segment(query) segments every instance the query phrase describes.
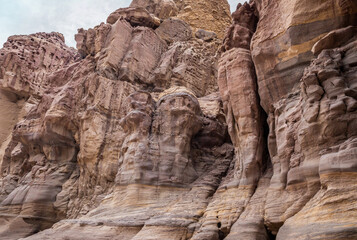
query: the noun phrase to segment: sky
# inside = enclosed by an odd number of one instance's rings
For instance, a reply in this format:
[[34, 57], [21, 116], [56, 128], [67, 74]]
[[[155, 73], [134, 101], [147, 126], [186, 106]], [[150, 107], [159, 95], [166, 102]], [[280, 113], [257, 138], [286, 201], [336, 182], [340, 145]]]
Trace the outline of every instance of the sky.
[[[77, 33], [77, 29], [81, 28], [88, 29], [100, 24], [101, 22], [105, 22], [110, 13], [121, 7], [129, 7], [131, 0], [0, 0], [0, 49], [3, 45], [9, 36], [13, 35], [28, 34], [39, 32], [60, 32], [65, 36], [66, 44], [70, 46], [75, 47], [74, 35]], [[231, 6], [231, 10], [234, 11], [238, 2], [245, 2], [241, 0], [228, 0]]]

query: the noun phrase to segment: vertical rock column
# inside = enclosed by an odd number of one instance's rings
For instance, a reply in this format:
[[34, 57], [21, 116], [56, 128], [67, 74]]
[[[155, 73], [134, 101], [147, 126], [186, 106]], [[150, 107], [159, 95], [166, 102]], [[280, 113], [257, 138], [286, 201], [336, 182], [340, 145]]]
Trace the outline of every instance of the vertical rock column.
[[255, 13], [255, 4], [250, 4], [245, 3], [244, 5], [238, 4], [236, 12], [233, 13], [234, 20], [232, 26], [228, 30], [224, 43], [223, 50], [227, 50], [222, 55], [219, 64], [218, 83], [224, 106], [224, 110], [227, 116], [227, 121], [229, 128], [229, 132], [236, 151], [235, 178], [239, 179], [240, 185], [256, 185], [260, 176], [262, 161], [262, 156], [264, 147], [263, 140], [263, 125], [257, 90], [255, 71], [249, 48], [250, 43], [257, 21], [257, 17]]
[[236, 222], [244, 210], [254, 192], [263, 169], [264, 135], [263, 122], [256, 81], [255, 70], [250, 51], [250, 42], [256, 27], [257, 19], [254, 2], [250, 4], [246, 3], [243, 5], [239, 4], [235, 13], [233, 13], [233, 22], [226, 35], [222, 49], [224, 52], [219, 60], [218, 73], [218, 84], [223, 103], [229, 133], [231, 137], [236, 153], [235, 160], [227, 176], [214, 196], [205, 213], [201, 221], [201, 226], [192, 239], [222, 239], [230, 233], [232, 225]]
[[219, 82], [220, 92], [223, 98], [224, 104], [224, 109], [227, 115], [227, 121], [229, 128], [229, 133], [235, 147], [236, 155], [235, 170], [234, 174], [240, 185], [256, 185], [260, 175], [262, 164], [262, 155], [264, 147], [263, 142], [263, 128], [255, 78], [254, 67], [249, 50], [241, 48], [233, 48], [223, 54], [219, 64]]

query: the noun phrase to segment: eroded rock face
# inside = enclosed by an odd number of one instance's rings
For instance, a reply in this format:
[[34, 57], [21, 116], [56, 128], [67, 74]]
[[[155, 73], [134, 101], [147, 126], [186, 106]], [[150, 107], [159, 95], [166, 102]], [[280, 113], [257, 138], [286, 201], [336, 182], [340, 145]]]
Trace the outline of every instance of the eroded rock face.
[[201, 29], [200, 29], [196, 31], [195, 36], [199, 39], [201, 39], [205, 41], [211, 41], [217, 37], [216, 33], [208, 31]]
[[[354, 92], [355, 78], [351, 76], [355, 74], [354, 66], [356, 51], [356, 40], [340, 48], [323, 50], [305, 71], [302, 80], [300, 97], [296, 106], [302, 114], [297, 124], [291, 124], [289, 120], [286, 125], [298, 137], [287, 157], [289, 165], [286, 177], [288, 186], [292, 187], [300, 183], [306, 184], [304, 195], [299, 197], [291, 207], [279, 207], [269, 206], [267, 213], [273, 220], [275, 216], [271, 210], [276, 209], [283, 210], [287, 220], [278, 233], [278, 238], [299, 238], [304, 239], [310, 236], [322, 237], [327, 233], [335, 238], [356, 238], [357, 232], [349, 229], [356, 229], [356, 222], [351, 219], [356, 217], [356, 208], [351, 206], [356, 206], [356, 200], [352, 193], [351, 187], [355, 186], [356, 164], [356, 146], [354, 145], [356, 132], [354, 126], [357, 106], [356, 97], [352, 92]], [[313, 219], [319, 227], [318, 231], [311, 229], [305, 221], [298, 220], [301, 215], [306, 219]], [[292, 222], [296, 222], [295, 226], [293, 231], [289, 226]], [[343, 216], [346, 212], [350, 212], [352, 218]], [[289, 194], [302, 194], [295, 190]], [[274, 183], [280, 184], [273, 175]], [[330, 213], [335, 211], [336, 207], [340, 210], [331, 215]], [[278, 154], [282, 151], [278, 144]], [[280, 120], [276, 121], [279, 129]], [[332, 206], [326, 202], [334, 202]], [[280, 119], [282, 114], [275, 118]], [[341, 180], [345, 183], [340, 185]], [[341, 223], [336, 226], [336, 222]]]
[[[4, 135], [8, 138], [1, 141], [2, 157], [0, 161], [2, 178], [0, 195], [2, 219], [1, 237], [5, 239], [15, 239], [49, 227], [59, 219], [53, 207], [53, 203], [63, 184], [68, 178], [74, 167], [76, 148], [72, 138], [65, 134], [71, 130], [67, 120], [59, 124], [51, 120], [51, 114], [43, 115], [43, 110], [48, 109], [52, 101], [48, 96], [49, 92], [57, 91], [56, 88], [66, 83], [66, 77], [77, 64], [73, 62], [78, 58], [74, 50], [67, 47], [61, 34], [55, 33], [39, 33], [26, 36], [16, 36], [10, 37], [1, 52], [1, 82], [3, 107], [6, 112], [9, 103], [14, 105], [12, 121], [4, 123]], [[38, 125], [42, 120], [44, 124], [42, 130]], [[35, 116], [39, 114], [43, 117], [40, 119]], [[7, 129], [13, 129], [12, 133]], [[39, 103], [42, 97], [42, 104]]]
[[253, 1], [251, 4], [245, 3], [243, 5], [239, 3], [236, 10], [232, 15], [233, 19], [233, 24], [228, 28], [223, 44], [223, 50], [227, 51], [228, 50], [234, 48], [239, 48], [250, 49], [250, 45], [252, 37], [255, 31], [258, 20], [258, 13], [256, 7], [256, 5]]
[[[1, 180], [0, 237], [6, 239], [16, 239], [33, 235], [33, 239], [48, 235], [60, 239], [69, 237], [81, 227], [87, 230], [77, 238], [106, 238], [108, 233], [100, 231], [93, 235], [95, 227], [104, 224], [110, 229], [123, 229], [118, 237], [122, 239], [145, 235], [147, 231], [165, 235], [160, 229], [169, 227], [181, 237], [193, 235], [199, 216], [204, 210], [227, 170], [233, 156], [233, 149], [227, 136], [227, 128], [215, 81], [219, 41], [203, 43], [192, 37], [191, 27], [181, 20], [168, 19], [155, 31], [156, 25], [151, 24], [156, 18], [142, 8], [118, 10], [109, 17], [107, 23], [88, 30], [80, 29], [76, 37], [78, 51], [81, 57], [72, 49], [65, 46], [61, 34], [40, 34], [12, 37], [2, 50], [1, 67], [1, 85], [9, 107], [16, 104], [23, 110], [14, 111], [14, 120], [6, 122], [2, 138]], [[69, 218], [77, 220], [60, 222], [50, 230], [37, 235], [32, 234], [51, 227], [55, 222]], [[172, 30], [171, 24], [179, 23], [188, 31], [179, 37], [180, 28]], [[30, 57], [25, 56], [30, 50], [35, 52]], [[186, 206], [195, 201], [190, 209]], [[163, 36], [171, 36], [169, 41]], [[112, 205], [118, 206], [114, 212]], [[168, 232], [166, 237], [174, 237]], [[37, 35], [44, 39], [36, 40]], [[37, 50], [40, 57], [35, 58]], [[152, 224], [159, 227], [150, 228]]]
[[194, 32], [199, 29], [215, 32], [221, 40], [224, 36], [225, 32], [231, 21], [230, 8], [227, 0], [219, 0], [209, 1], [205, 0], [201, 1], [191, 0], [133, 0], [130, 6], [133, 7], [142, 7], [159, 18], [164, 19], [171, 17], [176, 17], [188, 23], [193, 28]]
[[[254, 5], [246, 4], [238, 6], [237, 10], [234, 15], [236, 19], [228, 30], [223, 50], [228, 50], [221, 55], [218, 67], [218, 83], [228, 126], [228, 131], [235, 149], [235, 157], [227, 176], [221, 184], [214, 196], [201, 220], [202, 225], [192, 239], [234, 239], [238, 238], [258, 239], [267, 236], [262, 219], [264, 212], [264, 200], [258, 198], [264, 198], [265, 191], [263, 186], [268, 184], [269, 175], [266, 170], [269, 157], [264, 155], [265, 145], [264, 119], [262, 110], [260, 106], [254, 66], [248, 46], [253, 32], [249, 30], [251, 34], [241, 35], [235, 33], [236, 29], [247, 29], [246, 26], [255, 26], [257, 19], [251, 14], [254, 14]], [[259, 180], [264, 173], [265, 180]], [[256, 204], [251, 210], [249, 204]], [[239, 219], [247, 219], [247, 223]], [[247, 15], [245, 9], [250, 9]]]
[[131, 2], [130, 7], [136, 8], [140, 7], [144, 8], [151, 13], [155, 15], [161, 19], [164, 19], [175, 16], [178, 14], [179, 10], [178, 6], [176, 5], [176, 1], [172, 0], [135, 0]]
[[107, 23], [112, 24], [114, 24], [119, 18], [124, 19], [130, 23], [133, 27], [139, 26], [143, 26], [151, 28], [155, 28], [159, 26], [160, 24], [160, 20], [154, 16], [149, 13], [146, 9], [142, 8], [124, 8], [114, 11], [116, 12], [111, 13], [107, 19]]
[[192, 36], [192, 32], [191, 28], [186, 22], [182, 21], [182, 20], [169, 18], [164, 21], [156, 31], [157, 34], [163, 39], [167, 42], [170, 43], [180, 41], [185, 41], [189, 40]]
[[260, 86], [259, 93], [262, 99], [262, 105], [266, 112], [283, 96], [286, 96], [296, 88], [305, 68], [309, 65], [313, 55], [310, 51], [315, 43], [331, 31], [351, 25], [355, 25], [356, 21], [356, 5], [355, 1], [345, 0], [335, 0], [327, 1], [322, 4], [319, 2], [310, 3], [298, 1], [276, 1], [272, 2], [260, 1], [255, 1], [259, 12], [259, 22], [252, 43], [252, 54]]
[[[244, 141], [242, 137], [246, 133], [250, 126], [254, 126], [249, 133], [255, 135], [263, 127], [262, 122], [265, 114], [259, 114], [259, 102], [268, 114], [269, 134], [267, 141], [271, 163], [251, 154], [256, 163], [262, 162], [268, 168], [265, 174], [255, 166], [252, 176], [262, 176], [254, 193], [246, 196], [249, 202], [241, 202], [239, 206], [247, 208], [233, 225], [226, 239], [269, 239], [269, 234], [277, 234], [277, 239], [324, 239], [327, 235], [335, 239], [356, 237], [355, 224], [349, 217], [343, 218], [342, 213], [350, 212], [353, 219], [356, 215], [355, 200], [349, 193], [355, 184], [354, 177], [356, 157], [353, 153], [354, 131], [348, 128], [353, 125], [355, 117], [354, 108], [355, 100], [350, 89], [355, 85], [350, 77], [355, 74], [351, 62], [355, 53], [355, 27], [347, 25], [355, 22], [356, 6], [351, 2], [342, 3], [349, 11], [340, 11], [341, 17], [322, 15], [333, 24], [325, 28], [314, 30], [314, 18], [317, 10], [312, 3], [290, 12], [292, 18], [282, 19], [282, 27], [289, 21], [311, 22], [309, 28], [301, 24], [290, 28], [282, 35], [278, 33], [280, 28], [269, 25], [278, 23], [273, 11], [282, 11], [283, 15], [289, 12], [283, 3], [263, 2], [256, 1], [248, 5], [238, 6], [237, 11], [233, 16], [234, 21], [228, 32], [223, 49], [228, 51], [223, 54], [220, 61], [218, 82], [227, 117], [228, 128], [234, 145], [239, 148]], [[290, 44], [296, 40], [292, 36], [298, 36], [304, 28], [307, 34], [302, 34], [308, 42], [290, 48], [289, 53], [298, 56], [293, 60], [284, 59], [286, 43], [278, 39], [290, 36]], [[254, 26], [254, 5], [259, 11], [259, 24], [249, 49], [249, 27], [244, 28], [240, 26]], [[340, 179], [351, 178], [347, 186], [337, 184]], [[250, 157], [237, 154], [243, 166]], [[256, 81], [249, 50], [252, 49], [253, 60], [257, 75]], [[311, 15], [298, 15], [302, 9], [309, 9]], [[250, 147], [263, 146], [264, 142], [254, 146], [255, 140], [249, 139]], [[319, 6], [318, 10], [327, 13], [333, 9]], [[247, 118], [239, 119], [252, 111], [256, 117]], [[241, 106], [245, 99], [251, 96], [255, 96]], [[332, 214], [334, 207], [342, 210]], [[319, 54], [315, 60], [312, 53]], [[286, 81], [294, 81], [290, 86]], [[340, 27], [346, 28], [328, 31]], [[332, 192], [339, 192], [339, 197]], [[292, 75], [284, 77], [287, 72]], [[343, 157], [349, 151], [348, 157]], [[244, 151], [249, 152], [247, 146]], [[266, 231], [265, 225], [270, 232]]]
[[[295, 24], [286, 30], [280, 31], [276, 28], [269, 27], [269, 23], [277, 23], [282, 15], [274, 15], [275, 11], [289, 12], [282, 2], [278, 9], [275, 4], [261, 3], [261, 8], [267, 10], [271, 8], [269, 18], [264, 10], [259, 12], [260, 19], [257, 30], [252, 43], [252, 53], [257, 72], [259, 92], [263, 108], [268, 112], [269, 133], [268, 146], [274, 169], [266, 199], [264, 222], [272, 232], [277, 234], [277, 239], [307, 239], [312, 236], [318, 239], [323, 239], [326, 231], [331, 238], [352, 238], [357, 234], [336, 224], [331, 232], [331, 222], [351, 222], [348, 217], [342, 221], [338, 214], [328, 216], [324, 214], [337, 208], [344, 212], [355, 212], [331, 195], [329, 190], [325, 195], [326, 179], [332, 179], [345, 178], [345, 173], [335, 174], [334, 161], [355, 162], [356, 156], [350, 155], [349, 159], [339, 160], [332, 157], [327, 165], [326, 158], [332, 149], [340, 149], [340, 146], [354, 141], [354, 131], [348, 128], [354, 120], [354, 113], [348, 111], [355, 100], [344, 94], [354, 85], [349, 78], [354, 71], [346, 61], [351, 58], [352, 50], [347, 50], [353, 46], [354, 36], [352, 28], [334, 30], [355, 23], [357, 9], [355, 3], [348, 1], [327, 2], [331, 7], [321, 5], [309, 4], [295, 8], [289, 18], [281, 19], [283, 29], [290, 24]], [[296, 221], [294, 228], [288, 227], [291, 222], [307, 210], [312, 202], [319, 210], [313, 211], [310, 207], [309, 214], [304, 214], [304, 220]], [[333, 180], [326, 180], [333, 183], [330, 188], [339, 188], [341, 192], [345, 186], [338, 187]], [[307, 224], [313, 221], [320, 230], [314, 230]], [[314, 58], [311, 50], [317, 54], [321, 52], [317, 59], [310, 63]], [[325, 203], [327, 197], [333, 206], [329, 209]], [[355, 171], [353, 164], [348, 167], [353, 176]], [[346, 38], [338, 37], [340, 32], [345, 32]], [[352, 183], [346, 186], [346, 195], [348, 190]], [[350, 197], [349, 203], [353, 204], [354, 199]], [[286, 45], [286, 38], [292, 39]], [[295, 39], [296, 34], [303, 37]], [[328, 79], [335, 82], [330, 85]], [[346, 120], [337, 120], [340, 116]], [[317, 27], [324, 22], [324, 27]], [[283, 46], [278, 51], [276, 46]], [[333, 40], [328, 36], [336, 36]], [[340, 163], [341, 168], [345, 163]], [[325, 46], [328, 50], [322, 50]], [[322, 192], [325, 197], [321, 197]]]
[[225, 112], [227, 116], [227, 122], [229, 122], [229, 132], [233, 143], [236, 148], [236, 153], [237, 161], [235, 166], [236, 168], [235, 174], [240, 180], [242, 185], [255, 185], [260, 177], [263, 162], [264, 140], [263, 119], [259, 102], [257, 91], [256, 79], [254, 69], [249, 50], [240, 48], [236, 48], [225, 52], [220, 60], [219, 70], [219, 81], [220, 91], [224, 105]]
[[66, 46], [62, 35], [55, 33], [11, 37], [0, 52], [0, 101], [4, 116], [0, 116], [0, 239], [121, 239], [135, 240], [170, 239], [218, 240], [223, 239], [356, 239], [357, 127], [357, 71], [356, 4], [351, 1], [310, 2], [254, 1], [238, 6], [223, 41], [223, 30], [230, 18], [226, 1], [134, 0], [130, 8], [118, 9], [109, 16], [107, 22], [88, 30], [80, 29], [76, 37], [78, 52]]
[[62, 68], [66, 65], [68, 65], [76, 59], [76, 51], [67, 47], [64, 43], [63, 35], [58, 33], [38, 33], [26, 36], [11, 36], [0, 51], [1, 70], [0, 73], [1, 85], [2, 89], [14, 92], [21, 96], [28, 96], [32, 94], [41, 95], [47, 88], [51, 88], [65, 84], [59, 78], [59, 81], [52, 81], [46, 82], [42, 80], [48, 75]]

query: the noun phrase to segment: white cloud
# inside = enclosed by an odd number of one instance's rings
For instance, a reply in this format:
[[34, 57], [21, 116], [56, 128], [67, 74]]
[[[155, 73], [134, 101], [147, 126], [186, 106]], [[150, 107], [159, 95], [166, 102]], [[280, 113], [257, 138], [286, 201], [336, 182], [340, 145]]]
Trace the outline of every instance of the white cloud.
[[67, 45], [75, 46], [74, 36], [77, 32], [77, 28], [88, 28], [93, 27], [101, 23], [106, 21], [107, 16], [112, 12], [119, 8], [129, 6], [131, 0], [107, 0], [103, 1], [95, 0], [0, 0], [0, 42], [1, 46], [6, 41], [9, 36], [17, 34], [29, 34], [37, 32], [50, 32], [54, 31], [61, 32], [65, 37]]
[[[55, 31], [64, 34], [67, 45], [75, 47], [74, 35], [76, 34], [78, 28], [90, 28], [106, 21], [107, 16], [112, 12], [119, 8], [129, 6], [131, 0], [107, 0], [103, 1], [95, 0], [0, 0], [0, 47], [6, 41], [9, 36], [17, 34], [29, 34], [37, 32], [50, 32]], [[236, 6], [240, 0], [228, 0], [231, 5], [231, 10], [235, 10]]]

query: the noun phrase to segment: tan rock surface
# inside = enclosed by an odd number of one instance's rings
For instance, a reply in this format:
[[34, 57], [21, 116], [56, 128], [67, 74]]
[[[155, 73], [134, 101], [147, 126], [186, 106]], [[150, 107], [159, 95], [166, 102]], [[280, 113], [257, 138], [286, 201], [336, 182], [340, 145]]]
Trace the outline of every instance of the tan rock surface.
[[[345, 29], [329, 32], [356, 22], [357, 5], [351, 1], [333, 1], [322, 4], [313, 3], [309, 4], [298, 1], [293, 9], [281, 2], [277, 5], [270, 3], [257, 3], [261, 10], [259, 14], [260, 20], [251, 46], [253, 58], [257, 73], [259, 93], [262, 106], [268, 113], [269, 130], [268, 147], [274, 170], [266, 198], [264, 221], [267, 226], [274, 234], [278, 233], [277, 239], [308, 239], [312, 236], [317, 239], [325, 239], [327, 232], [331, 239], [353, 238], [355, 233], [343, 227], [353, 223], [347, 216], [343, 225], [339, 214], [326, 214], [330, 211], [320, 196], [324, 190], [326, 172], [330, 172], [335, 184], [339, 181], [333, 174], [348, 165], [346, 172], [354, 172], [354, 163], [357, 157], [353, 154], [339, 160], [328, 158], [330, 162], [326, 162], [329, 151], [345, 151], [340, 146], [351, 146], [347, 144], [354, 141], [354, 131], [349, 127], [354, 121], [354, 98], [349, 96], [354, 84], [351, 78], [355, 71], [349, 61], [353, 61], [354, 50], [346, 50], [352, 48], [354, 34], [348, 33]], [[331, 196], [330, 201], [332, 208], [338, 208], [341, 212], [354, 214], [355, 210]], [[304, 212], [313, 203], [321, 210]], [[313, 57], [311, 50], [315, 44], [313, 51], [322, 53], [310, 64]], [[346, 47], [330, 50], [321, 50], [325, 48], [335, 48], [343, 45]], [[346, 31], [345, 38], [339, 37], [339, 33]], [[346, 186], [346, 195], [348, 190], [352, 183]], [[343, 191], [344, 186], [340, 184], [339, 190]], [[350, 198], [349, 203], [353, 205], [354, 199]], [[336, 169], [334, 161], [340, 162]], [[302, 214], [304, 219], [296, 220]], [[293, 220], [296, 225], [291, 227]], [[334, 36], [333, 40], [328, 36]]]
[[179, 10], [178, 6], [176, 5], [177, 1], [171, 0], [135, 0], [131, 2], [130, 7], [136, 8], [140, 7], [144, 8], [151, 13], [155, 15], [161, 19], [164, 19], [175, 16], [178, 14]]
[[[124, 18], [86, 30], [81, 29], [76, 37], [78, 49], [83, 59], [72, 64], [77, 59], [72, 50], [63, 45], [63, 40], [55, 35], [47, 35], [52, 46], [63, 47], [70, 58], [56, 68], [33, 70], [45, 72], [38, 86], [24, 75], [17, 75], [17, 82], [37, 86], [38, 92], [19, 84], [10, 89], [9, 78], [4, 78], [3, 87], [15, 93], [15, 99], [26, 96], [24, 117], [16, 126], [4, 149], [4, 156], [1, 163], [2, 176], [1, 228], [0, 237], [6, 239], [17, 239], [51, 227], [53, 223], [65, 218], [73, 218], [78, 220], [59, 222], [49, 233], [52, 239], [69, 237], [80, 228], [86, 228], [82, 236], [102, 238], [120, 231], [120, 239], [134, 237], [140, 230], [157, 231], [160, 227], [152, 229], [151, 224], [167, 228], [170, 221], [173, 231], [192, 235], [197, 218], [207, 205], [209, 196], [213, 194], [230, 163], [233, 154], [231, 145], [227, 143], [227, 129], [218, 96], [202, 99], [205, 111], [203, 116], [197, 96], [203, 96], [217, 90], [215, 83], [217, 42], [200, 44], [199, 40], [175, 39], [169, 47], [150, 26], [137, 26], [131, 22], [134, 18]], [[164, 66], [164, 62], [172, 56], [170, 51], [176, 53], [166, 73], [176, 77], [166, 77], [163, 84], [154, 78], [155, 69]], [[6, 56], [16, 53], [17, 42], [8, 42], [3, 50]], [[7, 76], [10, 69], [5, 58], [2, 63], [2, 76]], [[40, 45], [22, 45], [27, 53], [27, 48], [42, 49]], [[22, 62], [18, 68], [20, 72], [30, 72]], [[97, 225], [109, 231], [94, 234]], [[164, 28], [161, 33], [170, 35], [171, 28]], [[18, 37], [20, 42], [29, 37]], [[21, 61], [32, 61], [30, 57]], [[191, 208], [186, 207], [195, 200]], [[33, 237], [41, 238], [42, 233]]]
[[262, 99], [262, 107], [268, 112], [274, 103], [278, 101], [282, 96], [286, 96], [297, 87], [304, 70], [309, 64], [313, 56], [311, 49], [316, 42], [331, 31], [351, 25], [355, 25], [356, 19], [357, 5], [355, 1], [345, 0], [313, 1], [313, 2], [297, 0], [291, 1], [281, 1], [279, 0], [271, 2], [262, 0], [257, 0], [256, 4], [259, 11], [259, 22], [251, 45], [253, 60], [256, 68], [259, 84], [259, 94]]
[[[130, 8], [116, 10], [108, 17], [108, 22], [87, 30], [80, 29], [76, 37], [78, 51], [67, 47], [62, 36], [56, 33], [11, 37], [0, 51], [0, 107], [4, 114], [0, 118], [0, 239], [118, 239], [137, 240], [166, 239], [170, 240], [271, 239], [357, 239], [357, 201], [356, 197], [357, 147], [357, 74], [356, 3], [348, 0], [324, 1], [254, 1], [238, 6], [224, 40], [223, 32], [230, 18], [227, 1], [134, 0]], [[222, 40], [205, 37], [215, 32]]]
[[194, 32], [199, 29], [215, 32], [219, 38], [223, 39], [225, 32], [231, 21], [230, 7], [227, 0], [202, 0], [198, 1], [194, 0], [133, 0], [130, 6], [133, 7], [142, 7], [146, 9], [151, 13], [155, 14], [158, 18], [165, 19], [171, 17], [176, 17], [188, 23], [193, 28]]
[[[264, 190], [256, 191], [256, 187], [261, 176], [265, 170], [269, 158], [263, 154], [265, 149], [262, 111], [259, 102], [256, 79], [253, 62], [248, 49], [253, 28], [250, 34], [246, 35], [241, 35], [234, 33], [236, 29], [240, 29], [250, 25], [256, 25], [256, 20], [254, 17], [254, 5], [245, 4], [244, 6], [239, 5], [234, 16], [236, 17], [226, 36], [223, 50], [229, 50], [223, 53], [219, 61], [218, 72], [218, 83], [228, 126], [228, 131], [235, 149], [235, 157], [227, 176], [221, 185], [208, 206], [204, 215], [200, 221], [201, 225], [200, 229], [196, 232], [192, 239], [220, 239], [229, 238], [233, 239], [238, 236], [233, 234], [242, 226], [238, 224], [241, 218], [245, 219], [250, 217], [254, 218], [243, 227], [257, 228], [256, 232], [245, 234], [253, 239], [267, 235], [266, 232], [261, 231], [260, 227], [264, 226], [262, 218], [264, 211], [264, 207], [263, 200], [253, 200], [264, 196]], [[258, 217], [250, 216], [247, 218], [246, 208], [249, 203], [252, 204], [256, 201], [260, 202], [256, 205], [262, 209], [257, 213]], [[231, 229], [234, 222], [237, 229]], [[256, 197], [250, 200], [254, 193]], [[253, 233], [262, 233], [262, 235], [256, 235]], [[243, 233], [239, 235], [243, 239]], [[239, 44], [245, 41], [245, 44]], [[242, 216], [244, 212], [246, 215]]]
[[[332, 239], [345, 238], [356, 238], [356, 225], [354, 220], [356, 215], [356, 200], [352, 189], [356, 182], [355, 175], [356, 168], [355, 139], [356, 131], [353, 126], [356, 118], [357, 103], [356, 98], [350, 95], [355, 85], [355, 78], [351, 76], [355, 73], [354, 65], [356, 52], [356, 40], [340, 48], [327, 50], [323, 50], [320, 54], [305, 71], [302, 81], [301, 100], [297, 107], [301, 109], [302, 115], [298, 125], [293, 128], [297, 133], [298, 138], [296, 144], [300, 145], [300, 150], [294, 148], [290, 160], [289, 170], [287, 174], [287, 184], [292, 187], [301, 183], [306, 184], [304, 195], [295, 200], [294, 205], [284, 208], [286, 218], [290, 218], [283, 226], [278, 234], [278, 239], [292, 238], [305, 239], [311, 236], [322, 238], [327, 235]], [[318, 230], [307, 225], [312, 222], [318, 226]], [[292, 230], [290, 226], [291, 222], [296, 222], [297, 227]], [[297, 189], [289, 194], [299, 194]]]
[[107, 23], [112, 24], [114, 24], [119, 18], [124, 19], [130, 23], [133, 27], [139, 26], [143, 26], [151, 28], [157, 28], [160, 24], [160, 20], [148, 12], [146, 9], [142, 8], [121, 8], [110, 14], [108, 18], [107, 19]]

